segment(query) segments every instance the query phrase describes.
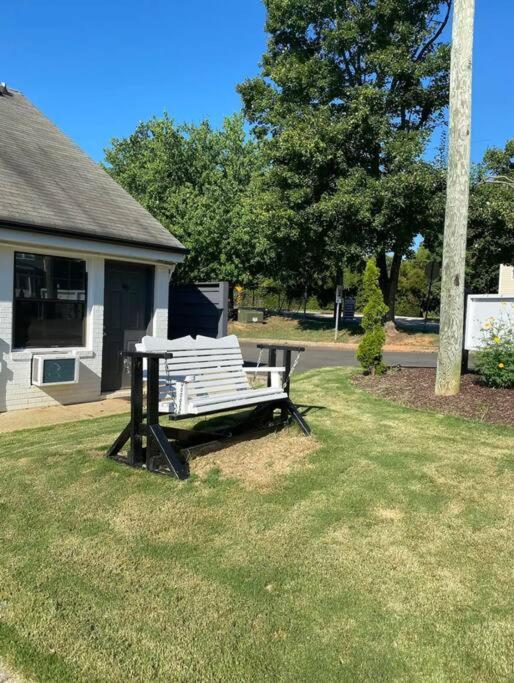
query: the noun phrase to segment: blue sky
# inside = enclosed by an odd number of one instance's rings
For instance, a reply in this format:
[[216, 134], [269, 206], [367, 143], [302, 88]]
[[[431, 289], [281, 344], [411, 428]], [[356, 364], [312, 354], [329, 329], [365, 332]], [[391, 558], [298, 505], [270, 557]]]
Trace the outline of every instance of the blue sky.
[[[58, 125], [95, 159], [100, 160], [110, 138], [128, 135], [138, 122], [167, 111], [177, 121], [199, 121], [206, 117], [217, 127], [225, 116], [238, 110], [241, 104], [234, 87], [246, 77], [257, 73], [259, 60], [265, 48], [266, 38], [263, 30], [265, 14], [261, 0], [197, 0], [193, 3], [176, 0], [40, 0], [15, 0], [2, 6], [0, 53], [0, 80], [22, 91]], [[486, 146], [501, 145], [514, 134], [514, 72], [512, 61], [512, 28], [514, 24], [514, 0], [490, 0], [477, 2], [472, 159], [479, 160]]]

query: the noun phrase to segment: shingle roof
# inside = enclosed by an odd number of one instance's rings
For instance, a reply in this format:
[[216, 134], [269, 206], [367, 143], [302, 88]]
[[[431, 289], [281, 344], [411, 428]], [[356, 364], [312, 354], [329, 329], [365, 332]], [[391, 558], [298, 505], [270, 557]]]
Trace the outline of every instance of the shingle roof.
[[118, 241], [174, 251], [185, 251], [181, 243], [102, 169], [96, 164], [19, 92], [9, 89], [9, 94], [0, 95], [0, 223], [30, 227], [110, 241]]

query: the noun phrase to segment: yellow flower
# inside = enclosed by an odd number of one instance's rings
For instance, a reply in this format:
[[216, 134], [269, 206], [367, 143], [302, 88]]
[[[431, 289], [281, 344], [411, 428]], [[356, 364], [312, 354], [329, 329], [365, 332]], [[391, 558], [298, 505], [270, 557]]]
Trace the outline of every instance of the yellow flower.
[[499, 368], [502, 369], [506, 366], [503, 365], [505, 364], [500, 362], [498, 365]]
[[482, 329], [490, 329], [491, 327], [492, 326], [490, 322], [485, 322], [482, 327], [484, 328]]
[[493, 339], [494, 343], [499, 344], [501, 341], [500, 337], [496, 336]]

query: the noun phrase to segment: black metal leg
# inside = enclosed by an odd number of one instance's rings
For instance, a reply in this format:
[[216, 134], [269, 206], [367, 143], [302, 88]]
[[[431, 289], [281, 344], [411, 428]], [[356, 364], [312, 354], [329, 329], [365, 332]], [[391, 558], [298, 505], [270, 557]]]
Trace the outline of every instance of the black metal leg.
[[[159, 358], [148, 358], [148, 365], [147, 396], [147, 420], [148, 430], [150, 431], [152, 427], [159, 427]], [[148, 432], [147, 435], [146, 462], [148, 470], [154, 469], [154, 457], [158, 455], [158, 450], [154, 441]]]
[[292, 401], [288, 399], [287, 402], [287, 408], [292, 417], [297, 423], [300, 427], [306, 436], [308, 436], [311, 434], [311, 430], [308, 424], [297, 408]]
[[131, 435], [132, 428], [132, 424], [130, 421], [117, 438], [106, 454], [106, 457], [115, 457], [123, 447], [129, 439]]
[[173, 448], [168, 440], [161, 427], [157, 424], [148, 425], [148, 440], [152, 447], [152, 459], [156, 453], [160, 453], [164, 458], [172, 473], [177, 479], [186, 479], [189, 473], [187, 466], [182, 460]]
[[[284, 376], [285, 386], [284, 390], [289, 397], [290, 390], [290, 383], [291, 361], [291, 349], [283, 349], [283, 365], [285, 368]], [[282, 421], [286, 422], [288, 415], [288, 411], [287, 406], [283, 406], [281, 412], [281, 417]]]
[[[268, 360], [268, 366], [271, 367], [276, 367], [276, 349], [272, 348], [269, 349]], [[267, 384], [268, 387], [271, 387], [271, 373], [268, 373]]]
[[132, 357], [131, 363], [131, 447], [128, 456], [128, 464], [135, 465], [141, 463], [144, 458], [141, 428], [143, 417], [143, 359], [139, 357]]

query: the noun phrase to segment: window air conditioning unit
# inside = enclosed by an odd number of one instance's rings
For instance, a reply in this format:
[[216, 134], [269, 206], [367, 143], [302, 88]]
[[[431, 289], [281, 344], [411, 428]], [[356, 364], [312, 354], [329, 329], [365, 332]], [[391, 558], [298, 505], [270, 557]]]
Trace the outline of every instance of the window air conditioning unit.
[[55, 385], [74, 384], [78, 382], [79, 368], [79, 357], [69, 355], [34, 355], [32, 361], [32, 385], [39, 386], [48, 386]]

